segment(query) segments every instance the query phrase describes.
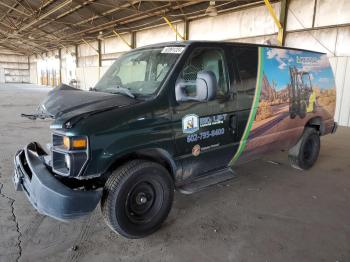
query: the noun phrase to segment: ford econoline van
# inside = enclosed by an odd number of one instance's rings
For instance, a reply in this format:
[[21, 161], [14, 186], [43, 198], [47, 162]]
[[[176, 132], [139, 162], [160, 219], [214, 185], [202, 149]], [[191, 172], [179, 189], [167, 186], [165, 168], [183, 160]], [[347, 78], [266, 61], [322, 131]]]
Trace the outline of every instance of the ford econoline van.
[[304, 170], [311, 168], [317, 160], [320, 148], [320, 136], [335, 132], [337, 126], [333, 119], [336, 99], [334, 76], [326, 54], [297, 49], [260, 45], [224, 42], [187, 41], [157, 44], [135, 49], [118, 58], [94, 87], [87, 92], [64, 84], [50, 91], [36, 113], [24, 116], [32, 118], [52, 118], [51, 133], [52, 143], [43, 148], [38, 142], [32, 142], [16, 153], [14, 183], [17, 190], [23, 190], [32, 204], [40, 213], [62, 220], [68, 220], [90, 214], [100, 202], [105, 222], [116, 232], [128, 238], [140, 238], [155, 232], [166, 218], [172, 206], [174, 190], [189, 194], [234, 177], [235, 166], [277, 150], [288, 150], [290, 162], [293, 167]]

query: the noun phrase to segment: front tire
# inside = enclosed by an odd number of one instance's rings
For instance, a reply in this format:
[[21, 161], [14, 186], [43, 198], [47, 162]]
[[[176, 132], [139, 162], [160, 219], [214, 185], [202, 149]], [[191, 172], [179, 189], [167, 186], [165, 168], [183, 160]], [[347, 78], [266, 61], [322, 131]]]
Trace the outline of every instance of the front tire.
[[320, 149], [320, 139], [318, 131], [314, 128], [306, 127], [302, 136], [298, 142], [294, 147], [289, 150], [289, 159], [292, 167], [299, 169], [304, 170], [310, 169], [315, 163], [317, 161]]
[[141, 238], [151, 234], [157, 230], [168, 216], [172, 205], [174, 192], [174, 186], [173, 181], [168, 171], [161, 165], [153, 162], [142, 160], [133, 160], [114, 171], [107, 181], [105, 185], [101, 202], [101, 207], [104, 218], [108, 226], [114, 231], [128, 238]]

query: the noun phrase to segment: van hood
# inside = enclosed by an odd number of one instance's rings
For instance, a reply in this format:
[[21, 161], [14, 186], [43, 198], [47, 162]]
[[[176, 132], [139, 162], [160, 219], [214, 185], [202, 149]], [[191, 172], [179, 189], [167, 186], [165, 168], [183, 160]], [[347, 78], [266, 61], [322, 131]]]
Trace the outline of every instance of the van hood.
[[42, 118], [40, 119], [48, 118], [52, 118], [56, 121], [61, 119], [66, 121], [72, 118], [76, 118], [77, 116], [91, 114], [119, 107], [122, 107], [137, 103], [139, 101], [122, 95], [91, 91], [85, 91], [63, 84], [51, 90], [39, 106], [37, 113], [30, 115], [22, 114], [22, 116], [32, 118], [30, 119]]

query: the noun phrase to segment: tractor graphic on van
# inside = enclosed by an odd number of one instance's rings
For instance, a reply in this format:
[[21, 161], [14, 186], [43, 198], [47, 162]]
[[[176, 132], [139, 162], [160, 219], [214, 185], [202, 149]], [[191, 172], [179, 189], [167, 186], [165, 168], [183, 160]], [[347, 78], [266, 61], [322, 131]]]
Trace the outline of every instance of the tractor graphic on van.
[[288, 87], [289, 93], [289, 108], [290, 118], [294, 119], [297, 115], [301, 118], [305, 117], [307, 113], [311, 112], [315, 112], [316, 108], [316, 94], [313, 89], [310, 74], [309, 72], [301, 71], [294, 67], [289, 67], [290, 77], [291, 81]]

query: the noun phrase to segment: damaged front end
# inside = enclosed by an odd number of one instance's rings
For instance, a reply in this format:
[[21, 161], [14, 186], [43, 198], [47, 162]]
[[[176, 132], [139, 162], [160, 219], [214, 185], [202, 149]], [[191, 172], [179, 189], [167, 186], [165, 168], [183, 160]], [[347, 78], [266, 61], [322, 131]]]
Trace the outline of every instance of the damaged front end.
[[114, 94], [99, 92], [88, 92], [65, 85], [61, 85], [50, 91], [35, 113], [21, 115], [33, 119], [44, 119], [49, 118], [54, 119], [50, 126], [52, 130], [52, 143], [48, 147], [49, 154], [36, 142], [32, 142], [16, 153], [14, 160], [15, 167], [13, 181], [17, 190], [23, 190], [34, 207], [41, 213], [60, 220], [67, 220], [89, 214], [97, 205], [100, 200], [102, 192], [98, 179], [102, 174], [92, 174], [86, 175], [86, 168], [90, 159], [89, 134], [82, 134], [74, 129], [80, 123], [93, 115], [110, 110], [138, 103], [136, 99]]
[[14, 161], [15, 168], [13, 180], [16, 190], [23, 190], [31, 203], [39, 213], [61, 220], [68, 220], [86, 215], [92, 212], [95, 208], [100, 200], [102, 193], [102, 189], [90, 190], [83, 188], [71, 188], [61, 181], [52, 171], [51, 167], [47, 165], [45, 159], [48, 155], [38, 143], [32, 142], [23, 149], [18, 151], [15, 156]]
[[140, 101], [125, 96], [108, 93], [93, 91], [85, 91], [63, 84], [62, 84], [50, 91], [44, 101], [39, 106], [35, 113], [29, 114], [21, 114], [22, 117], [26, 117], [33, 120], [50, 118], [54, 120], [51, 126], [53, 129], [71, 128], [81, 120], [87, 118], [88, 116], [121, 107], [132, 105]]

